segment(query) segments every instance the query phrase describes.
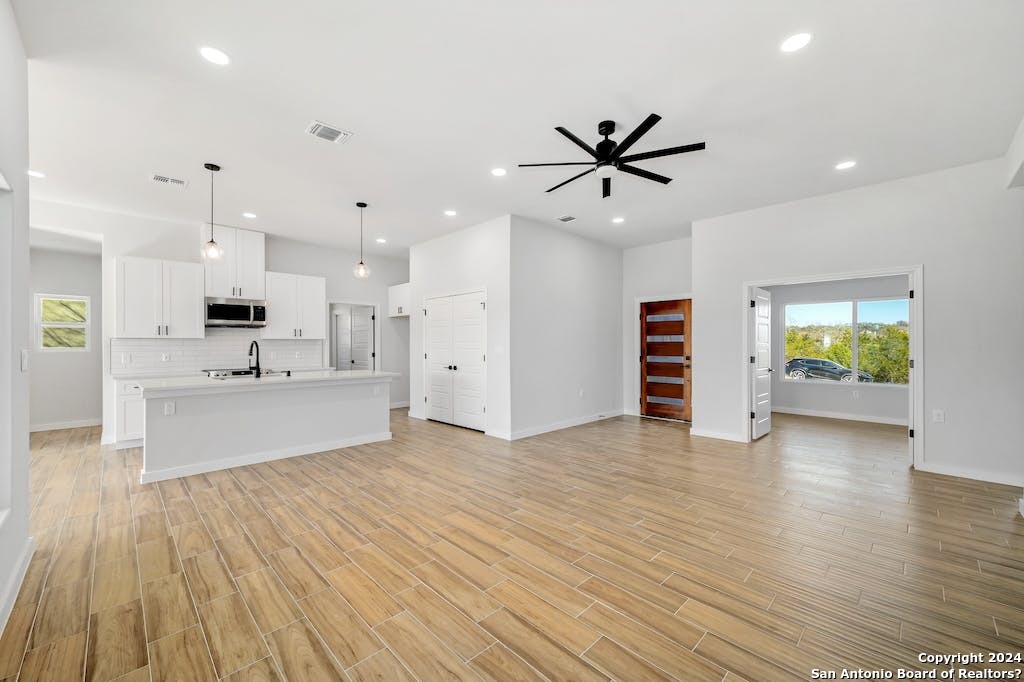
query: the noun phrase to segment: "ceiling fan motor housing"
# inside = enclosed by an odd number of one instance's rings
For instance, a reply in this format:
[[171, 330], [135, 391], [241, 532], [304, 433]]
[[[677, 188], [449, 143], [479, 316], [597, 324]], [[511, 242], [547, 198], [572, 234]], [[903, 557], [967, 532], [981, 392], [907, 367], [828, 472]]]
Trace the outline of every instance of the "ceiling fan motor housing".
[[603, 120], [598, 125], [598, 130], [599, 134], [606, 137], [614, 134], [615, 130], [615, 122], [610, 120]]

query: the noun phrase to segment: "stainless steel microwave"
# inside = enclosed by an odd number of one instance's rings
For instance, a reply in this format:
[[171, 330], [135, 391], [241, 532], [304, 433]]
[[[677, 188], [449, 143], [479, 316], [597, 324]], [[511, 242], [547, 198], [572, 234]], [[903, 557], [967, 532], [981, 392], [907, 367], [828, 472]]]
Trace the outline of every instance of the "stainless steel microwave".
[[257, 328], [266, 327], [266, 302], [261, 300], [254, 300], [215, 298], [208, 298], [206, 300], [206, 327], [226, 327]]

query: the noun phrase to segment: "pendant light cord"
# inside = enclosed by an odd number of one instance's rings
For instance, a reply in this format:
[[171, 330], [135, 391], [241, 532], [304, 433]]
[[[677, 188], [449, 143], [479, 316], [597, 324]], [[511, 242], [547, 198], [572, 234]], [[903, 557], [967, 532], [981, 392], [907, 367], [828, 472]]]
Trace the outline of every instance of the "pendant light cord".
[[360, 263], [363, 263], [363, 244], [364, 240], [363, 231], [363, 222], [364, 208], [360, 206]]
[[210, 172], [211, 188], [211, 242], [215, 243], [215, 239], [214, 212], [214, 172], [211, 168]]

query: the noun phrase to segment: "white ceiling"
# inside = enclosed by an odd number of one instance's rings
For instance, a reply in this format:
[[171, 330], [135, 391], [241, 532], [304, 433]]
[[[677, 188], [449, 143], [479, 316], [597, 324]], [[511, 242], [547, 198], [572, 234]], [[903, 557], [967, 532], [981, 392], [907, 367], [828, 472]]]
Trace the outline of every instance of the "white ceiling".
[[[31, 184], [35, 197], [199, 223], [208, 215], [208, 182], [202, 162], [220, 162], [217, 220], [315, 242], [354, 246], [358, 237], [357, 200], [366, 200], [368, 251], [401, 255], [408, 245], [509, 212], [549, 222], [568, 212], [579, 219], [564, 228], [623, 246], [649, 243], [689, 233], [689, 221], [991, 158], [1003, 154], [1024, 111], [1020, 72], [1024, 59], [1024, 3], [1017, 0], [860, 0], [853, 2], [734, 0], [633, 0], [469, 0], [419, 1], [139, 0], [14, 0], [30, 61], [31, 164], [48, 176]], [[549, 195], [544, 190], [576, 173], [570, 169], [516, 170], [516, 163], [584, 160], [584, 154], [552, 129], [563, 124], [593, 145], [599, 120], [614, 119], [622, 136], [652, 111], [665, 117], [633, 152], [706, 140], [708, 151], [637, 163], [676, 180], [667, 187], [629, 176], [615, 178], [613, 198], [603, 200], [593, 175]], [[354, 137], [340, 147], [304, 135], [313, 118], [354, 131]], [[815, 34], [809, 48], [783, 55], [778, 43], [799, 30]], [[231, 66], [215, 67], [198, 56], [201, 45], [214, 45], [231, 55]], [[188, 179], [185, 192], [156, 186], [148, 180], [153, 171]], [[857, 158], [857, 168], [840, 174], [832, 166], [842, 159]], [[510, 169], [505, 179], [490, 176], [495, 165]], [[372, 243], [378, 235], [390, 239], [384, 248]]]

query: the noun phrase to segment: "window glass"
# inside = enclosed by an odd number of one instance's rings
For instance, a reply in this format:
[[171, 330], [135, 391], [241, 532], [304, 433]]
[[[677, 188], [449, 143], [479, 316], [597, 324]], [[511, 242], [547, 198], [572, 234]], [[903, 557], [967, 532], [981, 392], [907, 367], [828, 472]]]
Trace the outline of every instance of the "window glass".
[[860, 380], [892, 384], [907, 384], [909, 380], [909, 299], [879, 301], [861, 301], [857, 303], [858, 353], [857, 369], [862, 373]]
[[[786, 305], [785, 310], [785, 345], [786, 377], [790, 379], [828, 381], [840, 380], [845, 373], [840, 370], [851, 367], [853, 359], [853, 302], [831, 302], [823, 303]], [[843, 367], [838, 368], [825, 362], [825, 366], [814, 360], [831, 361]], [[806, 362], [790, 362], [795, 358], [803, 358]]]
[[55, 296], [42, 294], [36, 294], [36, 305], [37, 335], [40, 350], [88, 350], [89, 346], [90, 309], [88, 297]]

